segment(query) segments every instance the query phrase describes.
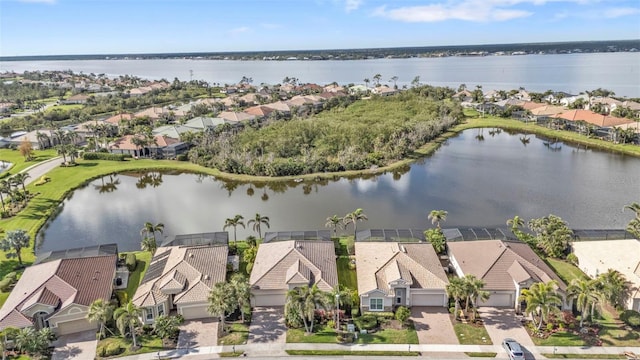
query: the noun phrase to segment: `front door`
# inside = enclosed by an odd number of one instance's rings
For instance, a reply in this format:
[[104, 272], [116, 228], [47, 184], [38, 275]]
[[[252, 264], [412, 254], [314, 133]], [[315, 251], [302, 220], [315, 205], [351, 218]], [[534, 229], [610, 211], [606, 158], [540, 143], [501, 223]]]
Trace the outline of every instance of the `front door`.
[[394, 304], [399, 306], [400, 305], [405, 305], [406, 302], [405, 299], [406, 296], [405, 289], [401, 288], [397, 288], [396, 290], [395, 288], [395, 295]]

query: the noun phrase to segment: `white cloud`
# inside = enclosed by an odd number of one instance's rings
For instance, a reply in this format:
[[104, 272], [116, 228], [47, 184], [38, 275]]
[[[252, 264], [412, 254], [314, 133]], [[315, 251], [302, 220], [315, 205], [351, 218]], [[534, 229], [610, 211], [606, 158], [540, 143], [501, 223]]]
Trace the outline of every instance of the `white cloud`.
[[374, 11], [374, 15], [388, 18], [399, 21], [408, 22], [436, 22], [450, 20], [457, 20], [481, 22], [492, 21], [502, 21], [530, 16], [532, 13], [527, 11], [505, 8], [509, 5], [519, 0], [505, 1], [487, 1], [467, 0], [459, 3], [449, 3], [433, 4], [422, 6], [417, 6], [403, 7], [389, 10], [385, 7], [379, 7]]
[[244, 27], [240, 27], [234, 28], [228, 31], [230, 35], [238, 35], [240, 34], [249, 32], [251, 30], [249, 27], [243, 26]]
[[345, 0], [345, 8], [346, 12], [350, 12], [356, 10], [362, 5], [363, 1], [364, 0]]
[[614, 8], [606, 9], [602, 15], [606, 18], [615, 18], [632, 15], [639, 14], [640, 12], [640, 8], [620, 7], [618, 8]]

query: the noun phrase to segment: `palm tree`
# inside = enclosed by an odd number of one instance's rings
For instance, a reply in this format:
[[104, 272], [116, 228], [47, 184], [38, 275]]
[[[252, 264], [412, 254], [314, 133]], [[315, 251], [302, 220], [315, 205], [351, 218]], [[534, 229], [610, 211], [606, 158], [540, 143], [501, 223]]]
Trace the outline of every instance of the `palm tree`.
[[[490, 295], [488, 291], [483, 290], [485, 283], [483, 280], [479, 279], [472, 275], [468, 274], [465, 276], [465, 280], [468, 291], [468, 299], [472, 300], [474, 305], [473, 312], [473, 319], [475, 322], [478, 307], [480, 301], [485, 301], [489, 299]], [[468, 308], [468, 302], [467, 305]]]
[[113, 315], [117, 326], [120, 332], [124, 337], [126, 333], [127, 329], [132, 337], [133, 345], [134, 348], [138, 348], [136, 334], [137, 329], [141, 324], [140, 319], [142, 312], [140, 308], [132, 303], [132, 301], [130, 301], [122, 307], [115, 310]]
[[233, 312], [237, 305], [237, 299], [235, 299], [235, 294], [229, 283], [224, 282], [220, 282], [215, 284], [214, 288], [210, 292], [208, 300], [209, 304], [207, 310], [211, 314], [219, 317], [223, 334], [225, 331], [225, 313]]
[[103, 299], [97, 299], [91, 303], [87, 313], [86, 318], [91, 322], [95, 322], [99, 323], [100, 327], [99, 332], [99, 339], [101, 339], [105, 336], [104, 331], [106, 322], [113, 317], [113, 305]]
[[339, 217], [338, 216], [334, 214], [333, 216], [327, 218], [326, 220], [325, 227], [329, 228], [333, 227], [334, 237], [337, 237], [337, 232], [338, 226], [341, 230], [344, 219]]
[[433, 210], [427, 215], [428, 220], [431, 220], [432, 224], [436, 225], [439, 230], [440, 228], [440, 223], [446, 221], [447, 216], [448, 212], [444, 210]]
[[446, 287], [446, 292], [449, 297], [454, 299], [454, 307], [455, 305], [454, 315], [457, 319], [459, 315], [459, 304], [462, 299], [466, 298], [465, 287], [465, 282], [463, 278], [458, 277], [454, 277], [450, 279], [449, 283]]
[[373, 76], [374, 81], [376, 82], [376, 86], [379, 86], [380, 81], [382, 77], [382, 75], [378, 73]]
[[175, 316], [160, 315], [155, 319], [154, 326], [154, 333], [158, 336], [164, 341], [175, 336], [179, 331], [179, 325], [183, 323], [184, 319], [181, 315]]
[[30, 178], [29, 174], [25, 172], [14, 175], [12, 178], [13, 180], [16, 184], [20, 184], [23, 190], [26, 199], [27, 194], [25, 186], [25, 183], [28, 178]]
[[309, 287], [310, 286], [297, 287], [288, 291], [285, 306], [285, 314], [289, 311], [294, 311], [298, 313], [302, 319], [306, 333], [312, 333], [315, 319], [315, 311], [318, 306], [325, 306], [326, 295], [314, 284], [313, 286]]
[[244, 274], [240, 273], [236, 273], [232, 275], [230, 280], [230, 284], [235, 294], [235, 299], [241, 314], [241, 318], [243, 323], [245, 322], [245, 315], [251, 312], [251, 306], [250, 299], [251, 295], [250, 290], [251, 288], [247, 278]]
[[223, 227], [223, 231], [224, 230], [231, 226], [234, 228], [234, 245], [237, 241], [237, 235], [236, 230], [237, 226], [241, 226], [245, 229], [245, 225], [243, 221], [244, 217], [238, 214], [233, 217], [235, 218], [227, 218]]
[[525, 311], [526, 314], [531, 314], [534, 327], [536, 324], [536, 314], [540, 320], [537, 326], [539, 332], [542, 326], [542, 325], [551, 313], [558, 311], [558, 306], [562, 305], [562, 300], [556, 289], [558, 284], [554, 281], [550, 281], [546, 283], [539, 282], [534, 284], [528, 289], [523, 290], [520, 297], [520, 301], [525, 301], [527, 305]]
[[327, 307], [334, 310], [334, 321], [338, 322], [338, 312], [341, 308], [344, 310], [346, 305], [347, 306], [351, 307], [353, 303], [351, 294], [351, 290], [341, 285], [338, 285], [329, 292], [324, 292], [325, 297], [324, 302]]
[[156, 232], [162, 234], [164, 229], [164, 224], [162, 223], [155, 224], [155, 225], [150, 222], [145, 222], [142, 229], [140, 231], [140, 235], [144, 238], [149, 236], [150, 234], [153, 238], [155, 242], [156, 238], [155, 234]]
[[150, 252], [153, 255], [157, 249], [157, 243], [155, 238], [154, 237], [146, 236], [141, 242], [141, 250]]
[[254, 231], [255, 231], [259, 234], [259, 238], [262, 238], [261, 231], [261, 225], [263, 224], [268, 228], [270, 227], [269, 220], [270, 222], [269, 217], [263, 216], [265, 217], [262, 216], [258, 213], [257, 212], [254, 218], [249, 220], [247, 224], [248, 225], [252, 225], [253, 232]]
[[9, 186], [7, 181], [5, 180], [0, 180], [0, 201], [2, 204], [3, 213], [7, 212], [6, 211], [6, 207], [5, 207], [3, 194], [7, 193], [8, 195], [9, 190]]
[[366, 78], [362, 81], [365, 83], [365, 84], [367, 88], [369, 87], [370, 79]]
[[623, 210], [627, 210], [626, 209], [633, 211], [635, 213], [636, 217], [640, 217], [640, 203], [634, 202], [632, 203], [624, 206]]
[[607, 301], [611, 306], [615, 307], [624, 304], [628, 297], [631, 287], [625, 276], [617, 270], [608, 269], [608, 271], [599, 275], [596, 279], [596, 288], [599, 289], [603, 299]]
[[640, 204], [636, 202], [632, 202], [634, 203], [624, 206], [623, 210], [629, 209], [635, 213], [635, 218], [630, 221], [627, 226], [626, 230], [634, 236], [638, 238], [640, 235]]
[[17, 258], [20, 265], [22, 265], [21, 249], [28, 247], [30, 242], [30, 235], [26, 231], [22, 229], [17, 229], [19, 230], [8, 231], [4, 239], [0, 240], [0, 247], [5, 253], [6, 258]]
[[515, 235], [517, 231], [525, 225], [525, 221], [520, 217], [517, 215], [513, 217], [515, 218], [509, 219], [507, 220], [506, 224], [511, 227], [511, 232]]
[[578, 278], [572, 280], [570, 284], [567, 288], [567, 295], [570, 299], [574, 299], [577, 309], [581, 312], [580, 327], [582, 329], [584, 320], [590, 315], [589, 311], [592, 304], [597, 302], [597, 297], [595, 285], [595, 281], [590, 279], [576, 279]]
[[358, 208], [353, 212], [347, 214], [343, 219], [344, 224], [345, 228], [348, 227], [349, 224], [353, 224], [354, 230], [354, 240], [355, 240], [357, 232], [357, 222], [360, 221], [367, 221], [368, 217], [363, 213], [363, 209], [362, 208]]

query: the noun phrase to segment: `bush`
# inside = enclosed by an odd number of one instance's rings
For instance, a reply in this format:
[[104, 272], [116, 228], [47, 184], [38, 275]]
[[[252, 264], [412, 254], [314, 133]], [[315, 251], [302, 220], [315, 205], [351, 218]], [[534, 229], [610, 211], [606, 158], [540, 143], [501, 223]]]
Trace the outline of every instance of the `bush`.
[[0, 291], [3, 292], [8, 292], [13, 284], [13, 282], [11, 279], [5, 278], [1, 280], [0, 281]]
[[571, 253], [567, 255], [567, 261], [572, 264], [577, 266], [579, 262], [578, 259], [578, 257], [574, 254], [576, 253]]
[[394, 319], [395, 315], [393, 312], [377, 312], [365, 311], [363, 314], [363, 316], [369, 315], [374, 316], [380, 319]]
[[400, 322], [404, 323], [408, 320], [411, 315], [410, 311], [407, 307], [401, 306], [396, 310], [395, 316], [396, 320], [400, 321]]
[[117, 343], [113, 343], [111, 344], [110, 344], [104, 348], [103, 348], [105, 356], [109, 357], [110, 356], [115, 356], [120, 354], [125, 350]]
[[621, 320], [627, 325], [634, 327], [639, 327], [640, 325], [640, 312], [633, 310], [624, 310], [620, 315], [620, 320]]
[[11, 279], [11, 281], [16, 282], [18, 277], [16, 272], [11, 272], [7, 274], [6, 274], [4, 278], [5, 279]]
[[152, 334], [154, 330], [154, 326], [149, 324], [145, 324], [144, 326], [143, 324], [142, 330], [145, 335], [148, 335]]
[[352, 308], [351, 312], [351, 316], [355, 318], [356, 317], [358, 317], [360, 312], [358, 308]]
[[333, 329], [335, 328], [336, 324], [334, 320], [328, 320], [326, 324], [327, 327]]
[[131, 253], [130, 253], [126, 255], [126, 258], [125, 263], [129, 271], [131, 272], [135, 271], [135, 270], [137, 266], [137, 260], [135, 254]]
[[377, 318], [373, 315], [368, 315], [366, 314], [362, 316], [354, 319], [354, 323], [358, 329], [370, 330], [376, 328], [378, 323]]
[[86, 160], [99, 160], [120, 161], [124, 161], [125, 159], [132, 158], [132, 156], [128, 154], [116, 154], [97, 152], [86, 152], [84, 153], [83, 154], [83, 159]]
[[42, 176], [39, 180], [35, 182], [35, 185], [38, 186], [43, 185], [51, 181], [50, 177], [46, 176]]
[[179, 161], [188, 161], [188, 155], [186, 154], [179, 154], [178, 156], [177, 154], [176, 160]]

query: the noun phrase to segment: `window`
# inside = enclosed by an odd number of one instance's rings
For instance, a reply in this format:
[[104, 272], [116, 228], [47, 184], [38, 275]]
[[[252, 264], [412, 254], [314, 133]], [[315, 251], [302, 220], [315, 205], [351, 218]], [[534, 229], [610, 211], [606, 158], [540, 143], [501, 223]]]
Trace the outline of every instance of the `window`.
[[146, 316], [146, 320], [153, 320], [154, 318], [153, 312], [153, 308], [146, 308], [145, 311]]
[[158, 316], [160, 316], [164, 315], [164, 304], [160, 304], [159, 306], [158, 304], [157, 310]]
[[370, 298], [370, 303], [369, 310], [372, 311], [382, 311], [384, 308], [383, 303], [383, 299], [379, 298], [372, 298], [371, 300]]

